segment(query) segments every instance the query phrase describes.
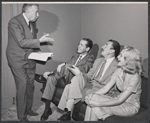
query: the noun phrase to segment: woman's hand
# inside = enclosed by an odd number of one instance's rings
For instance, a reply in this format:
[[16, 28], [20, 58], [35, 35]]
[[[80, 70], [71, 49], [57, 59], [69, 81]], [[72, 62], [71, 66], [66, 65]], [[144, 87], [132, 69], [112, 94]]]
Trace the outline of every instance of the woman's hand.
[[93, 94], [90, 94], [85, 97], [85, 101], [88, 105], [88, 103], [92, 98]]
[[88, 106], [93, 107], [99, 107], [101, 102], [97, 102], [93, 100], [91, 100], [88, 102]]
[[74, 66], [76, 65], [72, 65], [67, 67], [74, 75], [78, 75], [82, 73], [81, 72], [78, 67]]

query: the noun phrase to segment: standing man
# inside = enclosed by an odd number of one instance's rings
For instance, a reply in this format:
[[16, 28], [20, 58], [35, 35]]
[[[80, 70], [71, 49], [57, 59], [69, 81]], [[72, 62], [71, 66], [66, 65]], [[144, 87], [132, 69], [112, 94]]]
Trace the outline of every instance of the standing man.
[[52, 113], [52, 111], [50, 107], [51, 100], [53, 96], [55, 90], [55, 86], [56, 86], [58, 80], [62, 79], [67, 82], [64, 83], [70, 83], [70, 81], [74, 75], [71, 71], [66, 68], [69, 66], [75, 65], [78, 69], [84, 73], [87, 73], [90, 69], [92, 66], [94, 62], [94, 58], [92, 54], [91, 56], [89, 53], [93, 45], [93, 43], [91, 39], [87, 38], [83, 38], [80, 42], [77, 49], [77, 54], [73, 56], [72, 57], [65, 65], [65, 63], [59, 64], [57, 68], [52, 75], [48, 76], [51, 72], [45, 72], [43, 75], [47, 80], [46, 86], [42, 96], [43, 100], [44, 98], [45, 104], [45, 108], [44, 112], [41, 117], [42, 122], [43, 121], [48, 119], [49, 115], [53, 114]]
[[9, 65], [14, 77], [16, 86], [16, 100], [17, 114], [19, 121], [28, 121], [27, 116], [28, 115], [35, 116], [39, 114], [35, 112], [32, 109], [33, 102], [34, 88], [34, 79], [36, 67], [36, 62], [33, 60], [29, 60], [28, 57], [31, 52], [38, 51], [40, 50], [40, 43], [44, 42], [48, 42], [53, 43], [54, 39], [48, 37], [49, 35], [50, 34], [43, 35], [40, 39], [36, 39], [35, 37], [35, 33], [36, 29], [33, 28], [32, 22], [34, 22], [38, 19], [39, 15], [39, 5], [37, 4], [23, 4], [22, 9], [22, 13], [14, 17], [9, 21], [8, 26], [8, 43], [6, 51], [6, 55], [8, 60], [8, 65]]
[[[117, 41], [113, 40], [109, 40], [102, 48], [101, 55], [104, 57], [96, 59], [93, 65], [93, 66], [87, 74], [82, 72], [75, 66], [72, 67], [74, 68], [68, 67], [69, 71], [70, 69], [74, 74], [75, 76], [72, 78], [71, 83], [71, 84], [66, 85], [59, 103], [58, 108], [59, 108], [65, 111], [65, 113], [57, 120], [62, 121], [66, 121], [71, 120], [71, 113], [73, 112], [74, 104], [81, 100], [82, 99], [84, 99], [85, 95], [87, 95], [93, 93], [97, 91], [104, 86], [109, 82], [112, 75], [115, 71], [117, 68], [117, 63], [118, 63], [116, 59], [120, 52], [120, 45]], [[108, 94], [108, 95], [113, 96], [114, 96], [119, 93], [114, 89], [116, 88], [112, 88]]]

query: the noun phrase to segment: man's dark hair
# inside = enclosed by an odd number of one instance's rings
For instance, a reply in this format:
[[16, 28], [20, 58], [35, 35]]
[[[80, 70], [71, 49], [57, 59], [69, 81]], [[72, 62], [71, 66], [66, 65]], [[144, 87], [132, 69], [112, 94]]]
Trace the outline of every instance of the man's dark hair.
[[90, 51], [93, 46], [93, 41], [91, 39], [87, 38], [85, 38], [81, 39], [87, 41], [86, 47], [87, 47], [91, 48], [88, 50]]
[[112, 42], [113, 49], [115, 50], [115, 55], [114, 53], [115, 57], [115, 58], [119, 55], [120, 51], [120, 45], [118, 41], [110, 39], [111, 40], [107, 40], [111, 42]]
[[39, 5], [37, 4], [23, 4], [22, 9], [22, 13], [26, 11], [27, 7], [33, 6], [33, 5], [38, 7], [39, 9]]

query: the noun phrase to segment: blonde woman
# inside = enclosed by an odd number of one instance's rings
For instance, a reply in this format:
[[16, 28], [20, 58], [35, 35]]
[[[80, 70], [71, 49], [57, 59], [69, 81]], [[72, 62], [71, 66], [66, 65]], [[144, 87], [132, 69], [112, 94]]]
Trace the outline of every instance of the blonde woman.
[[[118, 68], [115, 72], [111, 78], [110, 82], [102, 88], [96, 92], [87, 96], [86, 95], [85, 101], [87, 105], [85, 116], [85, 121], [98, 121], [99, 119], [104, 120], [108, 117], [113, 115], [122, 116], [130, 116], [134, 115], [139, 112], [138, 111], [140, 107], [140, 103], [141, 85], [141, 76], [142, 72], [141, 61], [141, 57], [140, 52], [136, 49], [132, 47], [128, 46], [126, 46], [121, 52], [119, 56], [118, 57], [119, 62], [118, 63]], [[106, 95], [105, 94], [114, 86], [121, 92], [117, 97], [113, 97], [113, 98]]]

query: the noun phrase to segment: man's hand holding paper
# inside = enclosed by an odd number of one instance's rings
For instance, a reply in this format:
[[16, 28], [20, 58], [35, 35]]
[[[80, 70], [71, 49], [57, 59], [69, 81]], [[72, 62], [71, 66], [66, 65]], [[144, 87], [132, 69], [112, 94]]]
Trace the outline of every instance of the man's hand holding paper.
[[48, 57], [52, 57], [53, 55], [53, 53], [51, 52], [32, 52], [28, 57], [28, 59], [32, 59], [42, 61], [47, 61]]

